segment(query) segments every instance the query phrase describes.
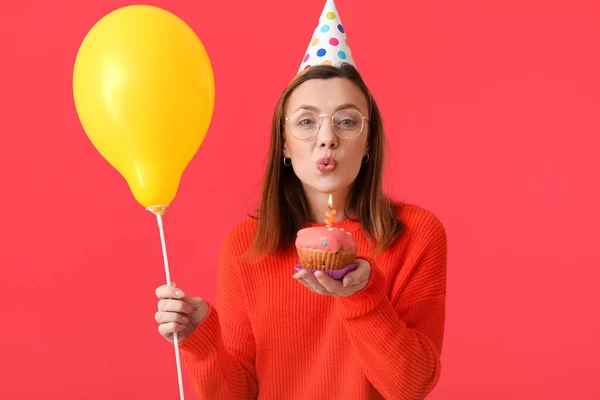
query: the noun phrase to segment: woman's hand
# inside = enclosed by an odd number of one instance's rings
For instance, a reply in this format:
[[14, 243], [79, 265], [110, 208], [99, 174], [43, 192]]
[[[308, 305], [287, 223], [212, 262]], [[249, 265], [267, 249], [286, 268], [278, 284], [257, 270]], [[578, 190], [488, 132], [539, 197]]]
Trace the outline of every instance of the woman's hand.
[[155, 315], [155, 320], [159, 323], [158, 332], [169, 341], [173, 343], [173, 332], [178, 332], [178, 340], [181, 341], [187, 337], [200, 323], [207, 316], [209, 309], [208, 305], [204, 300], [199, 297], [186, 297], [183, 291], [173, 285], [162, 285], [156, 289], [156, 294], [159, 299], [158, 304], [158, 310]]
[[324, 273], [320, 271], [316, 271], [314, 275], [309, 271], [303, 269], [292, 276], [299, 281], [309, 289], [314, 292], [319, 294], [343, 297], [350, 296], [362, 289], [367, 285], [370, 276], [371, 268], [369, 262], [363, 259], [355, 259], [354, 262], [358, 265], [357, 269], [345, 275], [342, 282], [336, 280], [328, 276]]

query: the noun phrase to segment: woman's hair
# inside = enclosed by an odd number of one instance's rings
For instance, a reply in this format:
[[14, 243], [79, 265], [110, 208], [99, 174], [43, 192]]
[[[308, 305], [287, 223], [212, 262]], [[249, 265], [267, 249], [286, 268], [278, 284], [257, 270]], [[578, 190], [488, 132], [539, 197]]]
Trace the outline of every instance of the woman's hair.
[[384, 251], [400, 234], [404, 225], [397, 217], [394, 203], [383, 194], [383, 173], [385, 138], [380, 111], [369, 90], [354, 66], [346, 63], [338, 67], [324, 65], [311, 67], [296, 76], [284, 91], [276, 105], [273, 117], [269, 155], [263, 182], [262, 198], [258, 211], [258, 229], [249, 255], [265, 255], [293, 242], [298, 231], [310, 222], [309, 206], [301, 182], [291, 168], [283, 166], [283, 150], [285, 137], [284, 126], [284, 111], [288, 100], [293, 91], [304, 82], [314, 79], [344, 78], [354, 83], [363, 93], [369, 103], [369, 127], [368, 134], [369, 162], [361, 164], [360, 170], [351, 187], [344, 209], [345, 215], [360, 222], [368, 237], [376, 241], [375, 252]]

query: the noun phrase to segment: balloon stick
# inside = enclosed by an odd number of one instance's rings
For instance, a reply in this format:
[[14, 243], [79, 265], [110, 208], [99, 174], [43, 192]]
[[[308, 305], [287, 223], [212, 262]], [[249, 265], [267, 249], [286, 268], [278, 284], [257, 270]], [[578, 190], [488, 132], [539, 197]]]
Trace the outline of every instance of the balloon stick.
[[[165, 271], [168, 286], [172, 284], [170, 276], [169, 266], [166, 247], [163, 222], [163, 214], [165, 213], [167, 206], [153, 206], [146, 209], [156, 215], [160, 234]], [[176, 362], [178, 377], [180, 400], [184, 400], [184, 392], [183, 387], [182, 374], [177, 332], [173, 332], [173, 340], [175, 351]]]

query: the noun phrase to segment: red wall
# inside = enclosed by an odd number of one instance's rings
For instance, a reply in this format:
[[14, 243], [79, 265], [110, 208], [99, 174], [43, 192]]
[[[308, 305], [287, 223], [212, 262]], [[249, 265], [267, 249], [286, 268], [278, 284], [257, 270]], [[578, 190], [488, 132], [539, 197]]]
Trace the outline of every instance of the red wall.
[[[389, 191], [395, 196], [434, 210], [445, 223], [449, 236], [448, 304], [442, 378], [431, 399], [543, 399], [592, 398], [598, 390], [599, 326], [597, 322], [600, 212], [598, 148], [600, 94], [600, 7], [598, 1], [369, 1], [337, 0], [356, 61], [383, 110], [390, 143]], [[74, 58], [83, 36], [103, 14], [129, 3], [118, 1], [4, 1], [0, 13], [0, 163], [2, 223], [0, 227], [0, 399], [77, 399], [178, 398], [173, 349], [156, 331], [154, 288], [165, 281], [156, 219], [135, 202], [124, 180], [97, 153], [82, 130], [73, 105], [71, 82]], [[266, 156], [271, 114], [278, 95], [297, 70], [325, 0], [285, 1], [164, 1], [148, 2], [168, 8], [191, 24], [209, 51], [216, 74], [217, 100], [213, 123], [204, 144], [183, 177], [178, 197], [164, 218], [173, 279], [188, 292], [215, 300], [216, 257], [223, 235], [253, 205]], [[194, 397], [186, 377], [186, 395]]]

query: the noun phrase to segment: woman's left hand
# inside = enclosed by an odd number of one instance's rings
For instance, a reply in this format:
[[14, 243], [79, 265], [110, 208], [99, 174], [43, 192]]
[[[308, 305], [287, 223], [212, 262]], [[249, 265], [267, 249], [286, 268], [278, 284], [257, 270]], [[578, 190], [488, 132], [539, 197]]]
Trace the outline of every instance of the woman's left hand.
[[364, 288], [367, 284], [370, 276], [371, 268], [370, 264], [367, 260], [361, 259], [355, 259], [354, 262], [358, 265], [357, 269], [346, 274], [341, 282], [330, 277], [320, 271], [316, 271], [314, 275], [309, 271], [303, 269], [292, 276], [312, 291], [319, 294], [343, 297], [349, 296]]

